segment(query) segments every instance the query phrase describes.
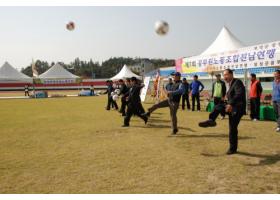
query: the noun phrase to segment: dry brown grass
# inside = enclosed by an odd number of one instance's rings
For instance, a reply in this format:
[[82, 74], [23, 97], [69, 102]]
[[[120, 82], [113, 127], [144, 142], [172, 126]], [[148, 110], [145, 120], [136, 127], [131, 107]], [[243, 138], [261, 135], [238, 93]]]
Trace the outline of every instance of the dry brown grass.
[[[77, 90], [48, 90], [48, 95], [60, 94], [67, 95], [78, 95], [79, 91], [78, 88]], [[24, 96], [24, 91], [0, 91], [0, 97], [11, 97], [20, 96]], [[30, 88], [30, 93], [31, 95], [32, 91]]]
[[228, 145], [228, 139], [227, 120], [219, 121], [217, 128], [202, 129], [197, 126], [197, 122], [207, 118], [208, 112], [178, 112], [180, 132], [178, 136], [170, 136], [170, 123], [167, 109], [162, 109], [155, 112], [146, 126], [139, 118], [133, 118], [129, 128], [122, 128], [122, 117], [115, 111], [104, 111], [106, 97], [87, 97], [44, 99], [0, 100], [0, 111], [1, 115], [0, 126], [0, 193], [7, 193], [280, 193], [280, 152], [279, 147], [280, 135], [274, 132], [275, 122], [260, 122], [254, 123], [246, 119], [241, 122], [240, 127], [239, 155], [225, 156]]

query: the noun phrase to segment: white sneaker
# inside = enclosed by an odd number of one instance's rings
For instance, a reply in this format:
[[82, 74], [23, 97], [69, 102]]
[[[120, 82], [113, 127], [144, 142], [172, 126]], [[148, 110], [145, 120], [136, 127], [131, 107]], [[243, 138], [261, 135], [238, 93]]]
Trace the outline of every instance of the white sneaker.
[[255, 122], [259, 120], [255, 119], [253, 119], [254, 122], [255, 120]]
[[220, 119], [223, 120], [226, 118], [223, 116], [221, 116]]
[[280, 127], [278, 127], [277, 129], [276, 127], [276, 132], [280, 132]]

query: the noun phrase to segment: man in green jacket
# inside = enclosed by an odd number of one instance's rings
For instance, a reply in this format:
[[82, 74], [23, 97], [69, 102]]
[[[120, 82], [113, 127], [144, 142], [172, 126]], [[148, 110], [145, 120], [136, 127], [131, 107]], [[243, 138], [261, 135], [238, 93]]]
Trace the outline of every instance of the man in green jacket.
[[[212, 87], [212, 95], [211, 95], [214, 102], [215, 107], [216, 106], [220, 104], [224, 104], [225, 97], [226, 93], [226, 87], [225, 82], [221, 80], [221, 74], [216, 74], [216, 80], [213, 84]], [[224, 119], [225, 115], [225, 112], [221, 112], [221, 119]]]

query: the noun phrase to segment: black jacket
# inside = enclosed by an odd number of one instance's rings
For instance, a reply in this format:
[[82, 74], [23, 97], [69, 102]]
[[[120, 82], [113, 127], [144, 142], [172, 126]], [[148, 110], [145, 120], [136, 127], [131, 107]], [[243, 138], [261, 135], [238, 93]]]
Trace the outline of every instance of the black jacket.
[[128, 87], [124, 84], [120, 86], [120, 94], [124, 95], [129, 91]]
[[184, 83], [183, 81], [182, 83], [184, 87], [184, 91], [183, 95], [188, 95], [189, 93], [190, 88], [190, 84], [187, 82]]
[[245, 87], [242, 81], [234, 78], [231, 83], [228, 91], [226, 95], [228, 100], [228, 104], [230, 104], [233, 108], [233, 112], [239, 112], [243, 114], [247, 113], [246, 112], [246, 96]]
[[145, 86], [144, 85], [140, 85], [136, 84], [130, 88], [128, 98], [128, 104], [131, 105], [136, 105], [141, 102], [140, 93], [141, 89]]
[[[222, 87], [222, 97], [225, 97], [226, 93], [226, 86], [225, 82], [221, 80], [220, 83], [221, 81]], [[217, 82], [216, 80], [212, 85], [212, 98], [214, 94], [215, 85]]]

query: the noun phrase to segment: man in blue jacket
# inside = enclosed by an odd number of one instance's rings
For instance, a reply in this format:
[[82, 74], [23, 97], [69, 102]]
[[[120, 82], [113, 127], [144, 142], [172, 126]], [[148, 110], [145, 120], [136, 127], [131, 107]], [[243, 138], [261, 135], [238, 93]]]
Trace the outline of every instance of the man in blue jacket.
[[185, 110], [185, 101], [187, 105], [187, 109], [190, 110], [189, 94], [189, 90], [190, 86], [186, 79], [187, 78], [183, 78], [183, 82], [182, 83], [184, 86], [184, 92], [182, 96], [182, 110]]
[[196, 75], [193, 76], [193, 81], [190, 85], [191, 95], [192, 93], [192, 111], [196, 110], [195, 109], [195, 101], [197, 101], [197, 110], [200, 111], [200, 92], [202, 92], [204, 88], [204, 85], [198, 80], [198, 76]]
[[167, 91], [168, 97], [168, 99], [162, 101], [156, 104], [155, 104], [150, 108], [148, 108], [148, 112], [143, 114], [143, 116], [145, 116], [149, 117], [152, 112], [159, 108], [169, 107], [170, 109], [170, 114], [172, 122], [171, 124], [172, 128], [172, 134], [176, 134], [178, 132], [177, 121], [177, 110], [178, 110], [181, 97], [184, 92], [184, 87], [180, 79], [182, 77], [181, 76], [180, 72], [176, 72], [174, 77], [174, 81], [169, 91]]
[[274, 73], [274, 79], [273, 86], [272, 97], [273, 105], [276, 117], [277, 125], [276, 132], [280, 132], [280, 70], [276, 70]]

